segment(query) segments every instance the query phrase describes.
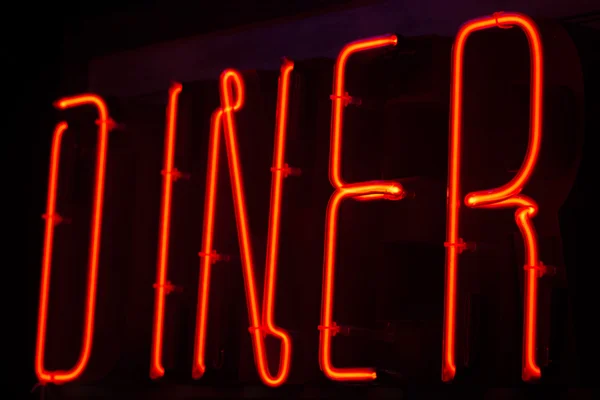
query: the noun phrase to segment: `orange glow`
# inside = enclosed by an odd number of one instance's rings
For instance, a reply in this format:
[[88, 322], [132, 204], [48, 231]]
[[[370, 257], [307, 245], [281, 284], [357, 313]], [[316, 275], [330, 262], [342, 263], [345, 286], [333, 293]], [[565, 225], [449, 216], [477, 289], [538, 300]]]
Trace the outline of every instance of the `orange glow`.
[[[280, 217], [283, 182], [290, 169], [284, 161], [287, 126], [290, 78], [293, 68], [292, 61], [284, 60], [280, 73], [278, 95], [275, 140], [273, 161], [269, 225], [262, 316], [258, 298], [254, 274], [255, 270], [242, 174], [242, 167], [240, 162], [234, 113], [244, 105], [244, 93], [243, 80], [239, 72], [229, 69], [223, 72], [220, 79], [221, 107], [212, 114], [204, 216], [204, 226], [202, 243], [200, 280], [199, 285], [195, 348], [193, 366], [193, 377], [197, 379], [203, 376], [206, 369], [205, 362], [205, 348], [208, 311], [208, 301], [211, 266], [220, 256], [213, 250], [214, 222], [216, 210], [216, 186], [218, 178], [218, 159], [220, 140], [221, 124], [224, 131], [235, 210], [239, 244], [241, 253], [246, 296], [255, 362], [260, 379], [267, 385], [273, 387], [282, 385], [287, 379], [290, 370], [292, 345], [290, 336], [286, 331], [276, 326], [273, 318], [276, 288]], [[264, 339], [266, 335], [272, 335], [281, 341], [279, 372], [274, 377], [269, 371]]]
[[169, 99], [167, 107], [165, 141], [165, 148], [162, 173], [163, 177], [162, 188], [158, 259], [156, 284], [154, 286], [156, 290], [155, 297], [151, 355], [150, 378], [155, 379], [164, 376], [164, 368], [162, 364], [163, 336], [165, 305], [165, 298], [172, 288], [171, 284], [167, 282], [168, 258], [170, 227], [170, 219], [173, 181], [178, 179], [180, 173], [174, 166], [174, 152], [176, 140], [176, 134], [178, 99], [182, 89], [181, 83], [173, 83], [169, 90]]
[[394, 181], [375, 181], [355, 183], [346, 183], [341, 176], [343, 108], [351, 103], [352, 98], [345, 91], [345, 69], [348, 58], [355, 53], [377, 48], [397, 45], [397, 39], [394, 34], [357, 41], [346, 45], [339, 54], [334, 71], [334, 85], [332, 98], [332, 111], [329, 177], [332, 186], [336, 189], [330, 198], [327, 210], [324, 255], [324, 268], [320, 333], [319, 354], [319, 360], [320, 368], [329, 379], [340, 381], [368, 381], [376, 379], [376, 372], [371, 368], [337, 368], [332, 365], [331, 354], [331, 338], [339, 331], [339, 327], [333, 320], [335, 263], [339, 208], [343, 200], [351, 198], [362, 201], [369, 201], [382, 199], [393, 200], [399, 200], [405, 197], [405, 192], [401, 184]]
[[107, 106], [101, 97], [93, 94], [84, 94], [59, 100], [55, 105], [61, 110], [84, 105], [92, 105], [97, 108], [99, 116], [97, 123], [98, 127], [98, 135], [95, 174], [94, 197], [89, 252], [87, 285], [84, 322], [81, 349], [79, 357], [75, 365], [67, 371], [49, 371], [45, 369], [44, 364], [47, 317], [49, 302], [53, 244], [54, 238], [54, 228], [62, 219], [56, 212], [56, 201], [61, 140], [64, 132], [67, 128], [67, 122], [60, 122], [56, 127], [54, 132], [51, 153], [46, 212], [44, 216], [45, 220], [45, 228], [37, 335], [36, 345], [35, 368], [36, 375], [41, 383], [50, 382], [60, 384], [75, 380], [82, 374], [87, 365], [91, 354], [93, 338], [97, 283], [98, 264], [100, 245], [106, 160], [108, 142], [108, 132], [113, 123], [109, 119]]
[[517, 223], [524, 238], [528, 266], [526, 276], [523, 358], [523, 377], [525, 381], [541, 377], [541, 372], [535, 360], [537, 277], [535, 269], [539, 266], [537, 251], [537, 240], [530, 219], [537, 211], [537, 205], [533, 201], [519, 194], [531, 176], [538, 158], [542, 137], [543, 75], [543, 58], [541, 38], [537, 26], [529, 17], [514, 13], [497, 13], [492, 16], [484, 17], [467, 22], [460, 29], [454, 43], [452, 57], [451, 120], [448, 193], [445, 298], [442, 368], [442, 381], [451, 381], [456, 373], [455, 352], [456, 308], [456, 293], [458, 266], [458, 256], [466, 247], [459, 235], [460, 173], [462, 125], [463, 69], [464, 50], [467, 39], [471, 33], [489, 28], [517, 26], [525, 32], [529, 44], [531, 65], [530, 110], [529, 141], [526, 156], [518, 172], [507, 184], [494, 189], [469, 193], [464, 200], [468, 207], [496, 208], [513, 206], [518, 207], [516, 215]]

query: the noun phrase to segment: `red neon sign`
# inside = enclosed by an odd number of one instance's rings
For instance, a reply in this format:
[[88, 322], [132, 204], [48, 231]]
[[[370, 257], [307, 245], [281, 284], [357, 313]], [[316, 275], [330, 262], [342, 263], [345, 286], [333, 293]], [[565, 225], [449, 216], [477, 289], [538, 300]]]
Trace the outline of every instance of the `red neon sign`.
[[[221, 127], [224, 131], [234, 202], [238, 235], [242, 257], [243, 272], [250, 324], [249, 330], [252, 337], [255, 363], [261, 380], [268, 386], [279, 386], [285, 382], [290, 371], [292, 344], [288, 333], [275, 325], [273, 316], [276, 285], [280, 216], [283, 180], [291, 171], [290, 167], [284, 163], [290, 77], [293, 69], [293, 62], [284, 60], [280, 73], [278, 94], [275, 147], [272, 171], [273, 175], [271, 193], [268, 242], [262, 316], [259, 307], [254, 272], [255, 271], [246, 206], [245, 194], [237, 140], [237, 128], [235, 123], [234, 112], [242, 108], [245, 102], [243, 80], [239, 72], [229, 69], [221, 74], [220, 83], [221, 107], [214, 111], [211, 120], [211, 127], [204, 218], [204, 225], [202, 242], [200, 284], [198, 295], [198, 303], [195, 346], [193, 366], [193, 377], [197, 379], [203, 375], [206, 369], [205, 362], [205, 347], [208, 311], [208, 302], [210, 278], [210, 271], [214, 262], [219, 260], [220, 256], [213, 250], [214, 223], [216, 204], [216, 188], [218, 173], [218, 157]], [[269, 372], [264, 339], [265, 335], [272, 335], [281, 341], [279, 373], [274, 376]]]
[[537, 213], [537, 205], [533, 200], [519, 194], [531, 176], [538, 158], [542, 136], [542, 119], [543, 59], [541, 39], [538, 29], [533, 21], [524, 15], [513, 13], [500, 13], [492, 16], [475, 19], [464, 24], [459, 31], [455, 40], [452, 57], [451, 129], [450, 134], [447, 227], [445, 301], [442, 366], [442, 380], [451, 381], [456, 374], [455, 354], [456, 308], [456, 294], [458, 266], [458, 256], [466, 246], [459, 235], [460, 177], [462, 120], [463, 59], [466, 40], [474, 32], [495, 27], [505, 27], [518, 26], [525, 32], [529, 45], [531, 62], [530, 117], [529, 142], [525, 158], [518, 172], [507, 184], [494, 189], [469, 193], [465, 198], [465, 204], [470, 207], [487, 208], [518, 207], [516, 213], [516, 221], [524, 239], [526, 254], [525, 268], [526, 274], [523, 337], [523, 367], [522, 376], [525, 381], [541, 377], [541, 372], [535, 358], [536, 336], [536, 318], [537, 280], [540, 263], [538, 258], [537, 239], [530, 219]]
[[54, 131], [52, 143], [46, 212], [44, 216], [45, 220], [45, 228], [38, 321], [38, 328], [36, 344], [35, 371], [40, 382], [64, 383], [77, 379], [85, 370], [91, 354], [93, 339], [99, 253], [100, 249], [101, 230], [108, 135], [111, 123], [106, 105], [103, 99], [93, 94], [85, 94], [77, 96], [64, 98], [55, 103], [56, 107], [62, 110], [83, 105], [92, 105], [97, 108], [99, 117], [97, 121], [98, 131], [93, 210], [89, 251], [87, 289], [82, 345], [79, 357], [75, 365], [67, 371], [49, 371], [45, 369], [44, 363], [46, 332], [50, 286], [50, 282], [55, 225], [61, 222], [62, 218], [56, 212], [56, 197], [58, 185], [58, 176], [60, 156], [60, 148], [63, 135], [68, 126], [66, 122], [59, 122]]
[[[289, 333], [276, 325], [274, 317], [282, 200], [284, 178], [297, 172], [285, 162], [290, 86], [294, 63], [285, 59], [280, 70], [277, 101], [264, 288], [262, 305], [257, 290], [242, 166], [240, 160], [235, 113], [241, 109], [246, 101], [243, 78], [237, 70], [227, 69], [221, 74], [219, 84], [221, 105], [211, 116], [199, 284], [192, 375], [195, 380], [201, 378], [206, 370], [206, 341], [212, 264], [225, 258], [216, 252], [214, 242], [219, 156], [222, 133], [225, 140], [241, 258], [255, 364], [260, 378], [267, 386], [276, 387], [285, 384], [291, 369], [292, 342]], [[497, 14], [467, 22], [457, 34], [452, 57], [452, 84], [446, 251], [446, 270], [442, 368], [444, 381], [451, 381], [456, 374], [455, 345], [458, 256], [466, 247], [459, 234], [461, 139], [462, 134], [463, 60], [466, 41], [471, 33], [494, 27], [520, 26], [528, 38], [531, 58], [531, 100], [529, 142], [525, 159], [517, 174], [506, 184], [494, 189], [469, 193], [463, 201], [471, 208], [516, 208], [515, 219], [525, 245], [525, 282], [523, 340], [523, 379], [527, 381], [541, 377], [541, 372], [536, 360], [537, 278], [545, 271], [539, 259], [536, 233], [531, 219], [537, 214], [538, 207], [534, 200], [520, 193], [530, 178], [538, 158], [542, 136], [542, 106], [543, 60], [541, 40], [537, 27], [528, 17], [518, 14]], [[334, 320], [334, 297], [339, 208], [343, 201], [402, 200], [406, 195], [403, 185], [393, 180], [346, 183], [341, 172], [344, 109], [353, 99], [345, 90], [346, 65], [352, 54], [398, 44], [396, 36], [388, 35], [351, 42], [342, 49], [335, 64], [332, 100], [329, 165], [329, 180], [334, 189], [327, 207], [325, 229], [322, 298], [319, 331], [319, 365], [326, 377], [338, 381], [372, 381], [378, 377], [373, 368], [334, 367], [331, 359], [332, 339], [340, 329]], [[61, 109], [90, 104], [98, 109], [98, 138], [84, 327], [81, 352], [76, 364], [69, 371], [47, 371], [44, 366], [45, 345], [54, 234], [54, 226], [62, 220], [56, 212], [56, 199], [61, 140], [68, 123], [60, 122], [55, 128], [52, 145], [49, 176], [36, 349], [35, 370], [40, 382], [65, 383], [78, 378], [87, 366], [92, 349], [108, 134], [111, 126], [107, 108], [103, 100], [94, 94], [60, 99], [56, 106]], [[151, 379], [160, 378], [165, 372], [162, 361], [164, 321], [166, 296], [173, 287], [168, 280], [168, 256], [173, 182], [182, 175], [174, 166], [178, 99], [183, 87], [177, 82], [170, 87], [166, 117], [161, 203], [150, 370]], [[269, 370], [265, 340], [268, 334], [281, 341], [279, 367], [275, 375]]]

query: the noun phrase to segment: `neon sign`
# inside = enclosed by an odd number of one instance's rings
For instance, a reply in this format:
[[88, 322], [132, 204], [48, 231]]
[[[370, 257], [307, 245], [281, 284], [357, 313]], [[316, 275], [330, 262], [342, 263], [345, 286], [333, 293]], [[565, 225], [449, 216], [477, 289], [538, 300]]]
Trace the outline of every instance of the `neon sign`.
[[[290, 333], [276, 324], [274, 314], [279, 252], [282, 199], [285, 178], [300, 173], [285, 162], [291, 78], [294, 72], [294, 62], [284, 59], [280, 71], [277, 95], [275, 130], [264, 284], [262, 303], [257, 288], [255, 259], [253, 254], [235, 114], [247, 103], [242, 75], [234, 69], [225, 69], [219, 79], [220, 106], [211, 115], [202, 236], [192, 375], [194, 379], [200, 379], [206, 372], [206, 345], [211, 273], [213, 265], [225, 257], [217, 252], [214, 238], [221, 134], [224, 136], [233, 200], [255, 366], [264, 385], [275, 387], [285, 383], [291, 370], [293, 344]], [[537, 202], [521, 193], [536, 166], [542, 138], [542, 110], [543, 60], [540, 34], [532, 20], [521, 14], [503, 13], [470, 21], [461, 27], [455, 40], [452, 56], [449, 168], [447, 208], [446, 266], [442, 367], [442, 381], [451, 381], [456, 374], [455, 346], [458, 255], [468, 246], [459, 236], [460, 181], [463, 81], [463, 62], [466, 40], [474, 32], [495, 27], [505, 28], [517, 26], [525, 32], [529, 43], [531, 62], [531, 100], [529, 142], [525, 159], [520, 169], [508, 183], [497, 188], [467, 194], [464, 201], [470, 208], [516, 208], [515, 219], [525, 245], [525, 279], [522, 379], [528, 381], [541, 378], [541, 371], [536, 358], [537, 279], [545, 270], [539, 259], [536, 233], [532, 221], [538, 210]], [[381, 200], [398, 201], [406, 197], [407, 192], [399, 182], [391, 180], [356, 182], [346, 182], [342, 175], [342, 149], [344, 108], [354, 100], [345, 90], [346, 65], [352, 54], [397, 45], [395, 34], [353, 41], [342, 49], [335, 63], [330, 136], [329, 179], [333, 190], [326, 210], [321, 308], [319, 331], [319, 365], [325, 376], [334, 381], [371, 381], [377, 378], [375, 370], [368, 367], [339, 367], [333, 365], [331, 354], [333, 338], [340, 330], [333, 317], [339, 206], [346, 200], [371, 201]], [[40, 382], [61, 384], [76, 380], [86, 368], [92, 351], [108, 134], [113, 125], [105, 102], [97, 95], [87, 94], [59, 100], [56, 107], [63, 109], [85, 105], [95, 105], [99, 115], [95, 181], [82, 347], [77, 363], [69, 371], [49, 371], [45, 369], [44, 360], [54, 233], [54, 226], [62, 220], [56, 211], [61, 140], [68, 124], [62, 121], [56, 126], [52, 142], [44, 240], [35, 363], [35, 371]], [[182, 174], [173, 164], [177, 129], [178, 99], [184, 87], [175, 82], [170, 88], [166, 116], [159, 229], [150, 366], [150, 378], [157, 379], [165, 375], [162, 357], [164, 341], [163, 334], [167, 296], [173, 287], [168, 278], [168, 261], [173, 184]], [[275, 374], [269, 369], [265, 339], [269, 334], [280, 341], [279, 366]]]

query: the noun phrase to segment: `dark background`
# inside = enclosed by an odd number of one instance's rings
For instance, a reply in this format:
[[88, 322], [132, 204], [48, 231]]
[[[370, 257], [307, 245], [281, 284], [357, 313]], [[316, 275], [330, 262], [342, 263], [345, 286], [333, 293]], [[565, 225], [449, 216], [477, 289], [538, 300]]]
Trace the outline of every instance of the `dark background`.
[[[340, 241], [340, 264], [349, 266], [338, 277], [336, 319], [373, 331], [364, 337], [336, 338], [334, 347], [354, 350], [336, 362], [340, 365], [376, 365], [389, 373], [383, 387], [402, 387], [406, 392], [449, 389], [439, 384], [440, 337], [444, 222], [449, 61], [451, 38], [423, 37], [404, 39], [396, 52], [357, 57], [352, 90], [366, 97], [363, 108], [349, 110], [344, 172], [348, 180], [419, 177], [412, 185], [418, 197], [410, 204], [347, 204], [340, 221], [348, 227]], [[84, 396], [85, 391], [113, 387], [122, 394], [136, 388], [154, 393], [173, 393], [173, 382], [199, 395], [209, 385], [228, 393], [239, 381], [252, 387], [258, 384], [251, 359], [239, 263], [234, 262], [214, 280], [210, 326], [224, 335], [212, 342], [238, 357], [223, 364], [222, 372], [189, 387], [190, 346], [195, 303], [197, 272], [188, 265], [195, 265], [200, 236], [208, 115], [218, 103], [215, 82], [184, 83], [178, 141], [178, 168], [191, 172], [192, 181], [175, 185], [176, 209], [183, 214], [173, 222], [173, 233], [186, 232], [172, 241], [171, 254], [191, 254], [170, 259], [170, 280], [187, 283], [182, 296], [169, 296], [168, 318], [172, 318], [165, 382], [150, 385], [147, 378], [152, 291], [148, 290], [154, 279], [160, 181], [154, 172], [160, 169], [166, 93], [128, 99], [108, 98], [113, 117], [127, 126], [111, 143], [105, 219], [103, 248], [102, 279], [111, 287], [104, 306], [99, 299], [96, 351], [104, 355], [83, 379], [83, 391], [49, 388], [47, 396]], [[598, 33], [576, 19], [553, 19], [543, 27], [555, 39], [548, 44], [545, 140], [539, 171], [526, 192], [538, 200], [543, 210], [535, 221], [541, 237], [542, 259], [563, 271], [546, 283], [540, 306], [547, 305], [545, 337], [540, 342], [549, 346], [551, 358], [543, 385], [564, 388], [593, 386], [596, 373], [593, 250], [592, 207], [584, 202], [590, 183], [591, 158], [588, 137], [598, 130]], [[86, 9], [66, 5], [37, 9], [20, 38], [9, 45], [9, 66], [15, 67], [18, 106], [18, 134], [8, 140], [22, 140], [31, 161], [27, 163], [27, 291], [21, 295], [27, 311], [15, 310], [15, 322], [27, 316], [22, 350], [24, 366], [14, 378], [32, 387], [35, 381], [32, 369], [40, 267], [48, 156], [51, 131], [59, 116], [50, 106], [56, 98], [87, 89], [87, 63], [94, 57], [157, 42], [265, 20], [349, 5], [344, 2], [279, 2], [260, 7], [250, 2], [218, 2], [210, 13], [178, 10], [176, 3], [97, 4]], [[316, 367], [316, 328], [319, 312], [324, 207], [331, 190], [326, 179], [332, 60], [310, 60], [298, 63], [294, 115], [298, 125], [290, 130], [288, 159], [303, 168], [303, 178], [288, 178], [283, 225], [291, 240], [283, 245], [281, 265], [291, 266], [279, 285], [277, 323], [294, 331], [295, 356], [289, 392], [299, 390], [295, 384], [306, 383], [305, 395], [313, 388], [324, 393], [343, 393], [344, 388], [326, 382]], [[460, 260], [470, 273], [461, 284], [467, 293], [465, 307], [470, 334], [460, 357], [468, 361], [463, 383], [494, 387], [515, 387], [527, 392], [519, 382], [521, 246], [510, 211], [465, 211], [464, 235], [478, 238], [479, 251]], [[465, 111], [476, 116], [465, 129], [466, 172], [465, 191], [502, 184], [522, 160], [527, 116], [528, 63], [526, 43], [518, 32], [474, 36], [471, 51], [487, 57], [470, 57], [473, 70]], [[244, 163], [258, 267], [262, 265], [267, 211], [266, 195], [269, 185], [268, 170], [271, 154], [277, 71], [247, 71], [248, 89], [258, 100], [239, 114], [240, 126], [261, 126], [260, 148]], [[74, 220], [62, 249], [83, 249], [71, 253], [61, 298], [74, 316], [57, 315], [61, 331], [53, 359], [64, 368], [76, 355], [79, 311], [70, 299], [83, 295], [68, 289], [84, 277], [87, 222], [86, 197], [76, 197], [87, 180], [84, 167], [65, 181], [65, 208], [71, 207]], [[70, 140], [81, 150], [63, 164], [66, 171], [93, 159], [93, 134], [84, 116], [66, 116], [81, 121], [82, 134]], [[221, 239], [233, 255], [237, 251], [228, 190], [225, 168], [221, 180], [223, 230]], [[392, 342], [377, 340], [377, 334], [390, 320], [394, 325]], [[220, 286], [233, 295], [230, 300], [215, 293]], [[372, 130], [367, 144], [357, 133]], [[519, 53], [514, 64], [501, 54]], [[379, 266], [373, 275], [363, 266], [369, 263]], [[311, 292], [310, 300], [291, 300]], [[436, 146], [431, 147], [430, 135], [436, 135]], [[91, 27], [106, 26], [100, 34]], [[398, 137], [397, 131], [416, 133]]]

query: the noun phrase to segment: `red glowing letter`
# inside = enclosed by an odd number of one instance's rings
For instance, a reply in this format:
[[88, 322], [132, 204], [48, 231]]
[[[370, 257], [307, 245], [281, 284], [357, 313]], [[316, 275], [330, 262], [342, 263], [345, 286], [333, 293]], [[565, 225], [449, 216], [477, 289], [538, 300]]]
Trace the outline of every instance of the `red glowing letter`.
[[[254, 273], [254, 264], [246, 206], [245, 194], [240, 161], [234, 112], [240, 109], [244, 102], [244, 92], [243, 81], [240, 73], [234, 70], [227, 70], [222, 73], [220, 80], [221, 107], [214, 112], [211, 119], [211, 126], [204, 217], [204, 226], [201, 257], [202, 257], [199, 287], [195, 349], [193, 365], [193, 376], [197, 379], [205, 373], [205, 343], [208, 312], [208, 302], [211, 266], [219, 257], [213, 249], [214, 223], [216, 208], [216, 191], [221, 124], [224, 129], [231, 183], [234, 201], [238, 236], [242, 258], [243, 272], [255, 361], [260, 378], [268, 386], [279, 386], [287, 380], [291, 362], [291, 340], [286, 331], [276, 326], [273, 319], [277, 264], [280, 215], [283, 179], [292, 170], [284, 163], [290, 75], [293, 69], [293, 63], [285, 60], [281, 68], [278, 93], [276, 131], [271, 192], [270, 213], [262, 319], [257, 297]], [[268, 334], [281, 340], [281, 347], [279, 373], [273, 377], [268, 368], [264, 338]]]
[[370, 368], [337, 368], [332, 365], [331, 356], [331, 338], [340, 329], [333, 320], [334, 280], [338, 214], [340, 204], [343, 200], [353, 198], [358, 200], [369, 201], [381, 199], [396, 200], [402, 199], [405, 195], [404, 188], [396, 181], [375, 181], [355, 183], [345, 183], [341, 175], [343, 107], [350, 103], [351, 98], [345, 91], [345, 69], [348, 58], [354, 53], [387, 46], [396, 46], [397, 40], [395, 35], [384, 36], [357, 41], [346, 45], [339, 54], [335, 67], [334, 78], [334, 92], [332, 96], [332, 113], [329, 178], [335, 190], [331, 197], [327, 208], [324, 257], [324, 267], [320, 334], [319, 359], [320, 367], [327, 377], [333, 380], [344, 381], [368, 381], [376, 378], [376, 372]]
[[56, 104], [57, 108], [64, 109], [85, 105], [92, 105], [96, 107], [99, 115], [98, 123], [98, 137], [95, 176], [94, 199], [92, 215], [88, 268], [87, 292], [81, 352], [75, 365], [67, 371], [47, 371], [44, 366], [45, 345], [53, 244], [55, 225], [61, 221], [61, 217], [56, 213], [56, 199], [60, 153], [60, 147], [63, 133], [67, 128], [67, 122], [60, 122], [56, 127], [54, 132], [51, 153], [46, 212], [45, 216], [45, 228], [37, 335], [36, 348], [35, 371], [40, 382], [66, 383], [79, 377], [86, 367], [90, 357], [93, 338], [98, 266], [101, 233], [106, 157], [108, 143], [109, 119], [107, 107], [103, 99], [96, 95], [88, 94], [61, 99]]
[[522, 376], [525, 381], [541, 377], [541, 371], [535, 360], [536, 326], [537, 272], [541, 267], [538, 258], [537, 241], [534, 228], [530, 220], [537, 212], [537, 205], [533, 200], [519, 194], [529, 179], [537, 161], [542, 137], [542, 100], [543, 62], [541, 38], [537, 28], [533, 21], [524, 15], [499, 13], [494, 15], [470, 21], [463, 25], [459, 31], [455, 40], [452, 57], [451, 138], [450, 142], [448, 194], [446, 260], [445, 305], [442, 374], [443, 381], [451, 381], [455, 374], [456, 283], [458, 266], [458, 256], [465, 246], [459, 235], [460, 177], [462, 116], [463, 58], [466, 41], [471, 33], [488, 28], [518, 26], [525, 32], [529, 43], [531, 64], [530, 117], [529, 143], [524, 161], [516, 175], [506, 184], [497, 188], [468, 194], [465, 199], [466, 206], [485, 208], [517, 207], [516, 222], [524, 238], [526, 262], [526, 274], [524, 315], [523, 364]]
[[153, 329], [150, 374], [152, 379], [164, 376], [164, 368], [162, 364], [163, 336], [165, 301], [165, 297], [172, 289], [172, 285], [167, 280], [171, 202], [173, 181], [180, 177], [180, 173], [173, 165], [176, 134], [178, 97], [182, 89], [181, 83], [174, 83], [169, 90], [169, 99], [167, 107], [164, 156], [162, 173], [163, 177], [161, 205], [161, 215], [160, 224], [157, 269], [157, 279], [155, 285], [156, 292], [155, 297]]

